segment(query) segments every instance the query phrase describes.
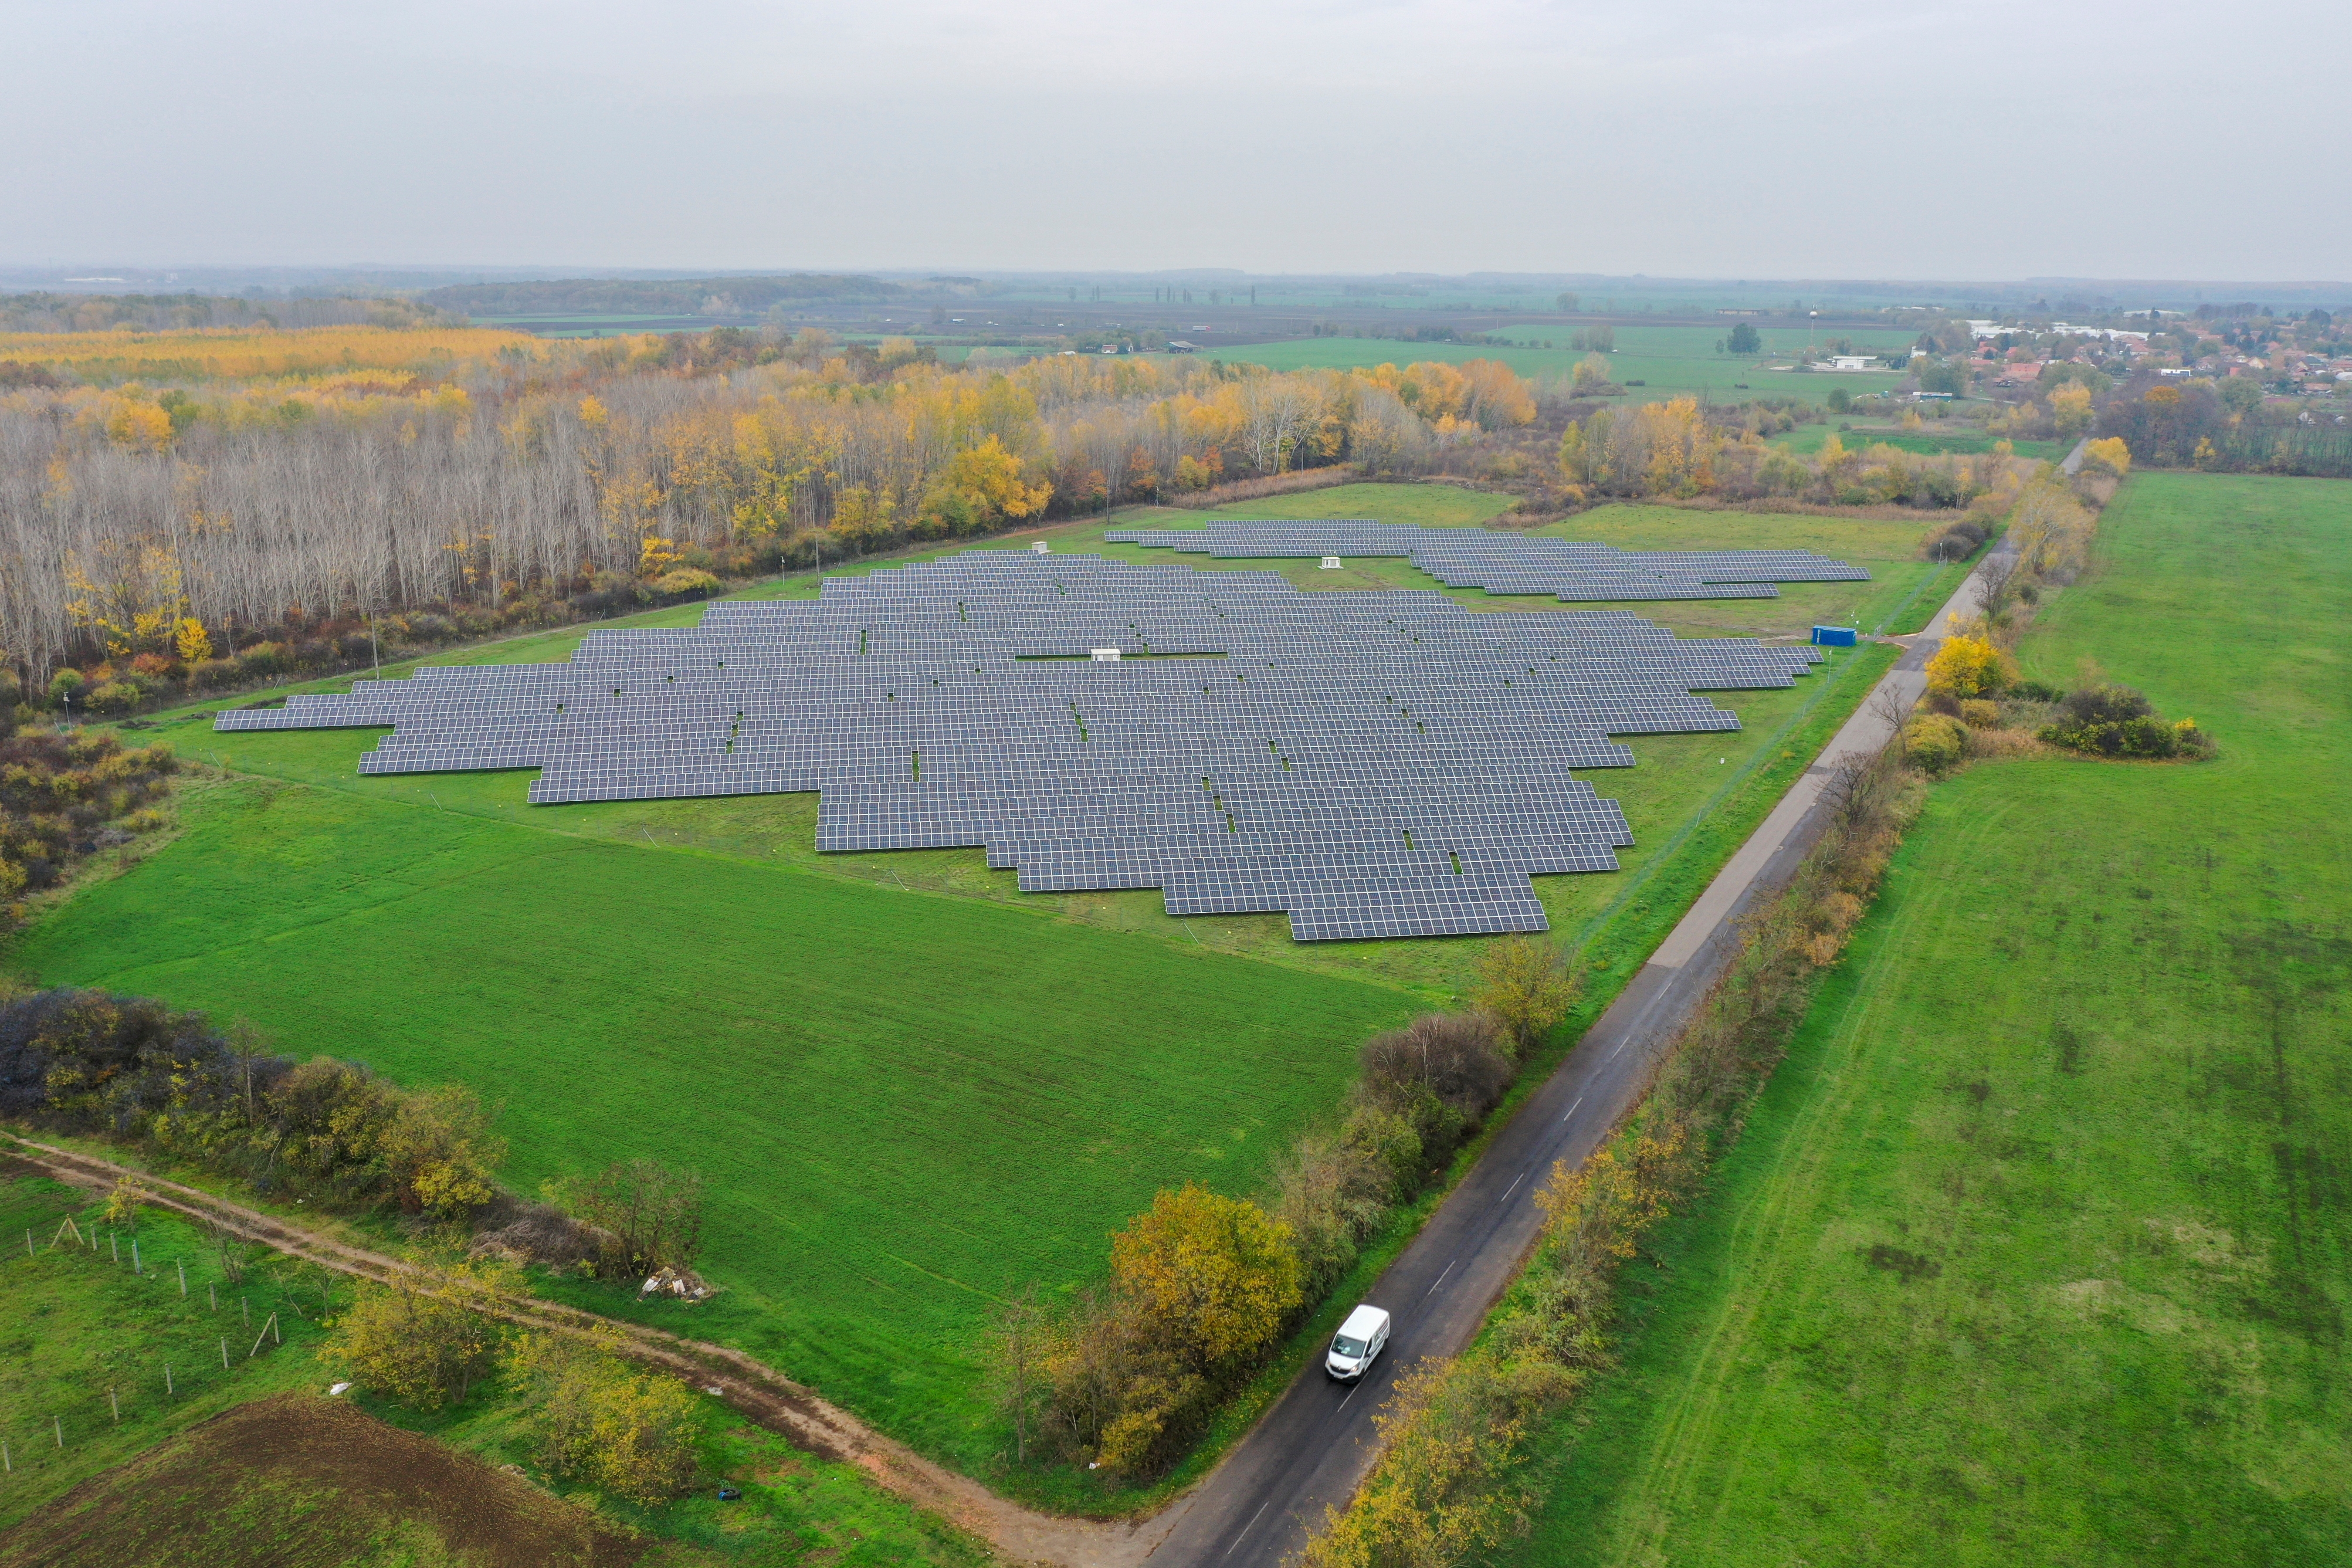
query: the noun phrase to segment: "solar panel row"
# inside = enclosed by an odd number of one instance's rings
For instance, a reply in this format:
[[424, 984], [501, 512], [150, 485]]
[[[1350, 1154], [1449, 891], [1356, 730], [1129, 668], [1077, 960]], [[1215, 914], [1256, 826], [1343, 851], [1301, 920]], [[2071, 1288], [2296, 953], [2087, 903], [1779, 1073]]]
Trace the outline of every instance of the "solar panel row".
[[[1740, 639], [1681, 639], [1624, 611], [1471, 612], [1442, 593], [1304, 594], [1278, 574], [980, 551], [823, 584], [816, 600], [716, 602], [698, 627], [592, 632], [565, 665], [425, 668], [408, 680], [359, 682], [348, 696], [291, 698], [283, 709], [225, 712], [222, 731], [377, 725], [393, 729], [359, 763], [365, 773], [536, 767], [533, 803], [819, 790], [818, 848], [833, 852], [979, 845], [1029, 891], [1158, 887], [1171, 913], [1286, 911], [1300, 942], [1545, 929], [1530, 875], [1612, 868], [1632, 837], [1621, 811], [1570, 770], [1631, 765], [1619, 734], [1736, 730], [1738, 721], [1695, 692], [1785, 686], [1822, 656]], [[1582, 580], [1672, 589], [1709, 580], [1770, 592], [1768, 576], [1853, 571], [1814, 556], [1654, 557], [1465, 530], [1444, 560], [1505, 582], [1554, 581], [1569, 550]], [[1362, 523], [1216, 524], [1200, 535], [1241, 553], [1401, 553], [1434, 531]]]

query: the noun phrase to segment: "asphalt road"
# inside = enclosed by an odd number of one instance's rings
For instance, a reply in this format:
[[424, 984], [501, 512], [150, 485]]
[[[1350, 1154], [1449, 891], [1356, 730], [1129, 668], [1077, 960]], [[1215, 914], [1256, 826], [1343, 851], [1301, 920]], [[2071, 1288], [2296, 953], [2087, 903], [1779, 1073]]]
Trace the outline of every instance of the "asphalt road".
[[1842, 756], [1883, 750], [1900, 714], [1925, 691], [1924, 667], [1951, 616], [1976, 613], [1978, 577], [1972, 574], [1917, 637], [1899, 639], [1908, 650], [1557, 1069], [1517, 1110], [1481, 1160], [1365, 1299], [1396, 1317], [1391, 1348], [1359, 1385], [1334, 1384], [1319, 1372], [1320, 1354], [1202, 1486], [1171, 1509], [1167, 1531], [1149, 1556], [1171, 1568], [1272, 1568], [1298, 1549], [1329, 1510], [1344, 1508], [1374, 1457], [1374, 1415], [1392, 1392], [1397, 1376], [1425, 1359], [1454, 1356], [1469, 1344], [1537, 1239], [1543, 1218], [1533, 1194], [1555, 1162], [1585, 1160], [1639, 1098], [1656, 1058], [1730, 961], [1738, 920], [1758, 900], [1786, 884], [1821, 834], [1821, 791]]

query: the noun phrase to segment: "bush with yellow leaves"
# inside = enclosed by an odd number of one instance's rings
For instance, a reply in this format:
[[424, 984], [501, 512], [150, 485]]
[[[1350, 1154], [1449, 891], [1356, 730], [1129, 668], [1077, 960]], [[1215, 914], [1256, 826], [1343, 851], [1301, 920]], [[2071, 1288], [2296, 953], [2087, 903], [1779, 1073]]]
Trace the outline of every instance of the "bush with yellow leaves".
[[1960, 699], [1981, 697], [2002, 690], [2014, 682], [2019, 675], [2014, 659], [1994, 644], [1982, 629], [1963, 630], [1947, 637], [1926, 665], [1929, 693]]
[[652, 1505], [676, 1496], [691, 1486], [698, 1470], [696, 1400], [677, 1378], [641, 1370], [615, 1353], [624, 1342], [616, 1332], [591, 1341], [536, 1331], [519, 1336], [505, 1357], [504, 1369], [528, 1399], [541, 1462], [551, 1474], [580, 1481], [641, 1504]]

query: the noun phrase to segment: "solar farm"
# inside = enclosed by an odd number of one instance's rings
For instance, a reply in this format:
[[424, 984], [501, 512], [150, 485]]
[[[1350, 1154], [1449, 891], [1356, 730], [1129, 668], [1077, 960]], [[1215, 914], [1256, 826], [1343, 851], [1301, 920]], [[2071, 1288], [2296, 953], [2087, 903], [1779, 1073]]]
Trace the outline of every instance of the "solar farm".
[[[1625, 610], [1475, 612], [1434, 591], [1305, 594], [1277, 574], [982, 550], [824, 584], [816, 600], [712, 603], [698, 627], [595, 632], [565, 665], [450, 667], [219, 717], [221, 731], [390, 726], [359, 767], [366, 774], [537, 768], [533, 804], [818, 792], [817, 848], [831, 852], [985, 845], [992, 867], [1016, 868], [1024, 893], [1157, 887], [1171, 914], [1286, 911], [1297, 942], [1544, 930], [1529, 876], [1612, 868], [1632, 838], [1622, 814], [1570, 770], [1633, 764], [1618, 735], [1736, 731], [1738, 721], [1696, 692], [1787, 687], [1821, 656], [1744, 638], [1682, 639]], [[1230, 558], [1403, 556], [1447, 584], [1575, 602], [1772, 596], [1776, 582], [1863, 581], [1867, 572], [1805, 551], [1666, 554], [1469, 530], [1311, 521], [1213, 523], [1195, 532], [1110, 534], [1113, 541]]]

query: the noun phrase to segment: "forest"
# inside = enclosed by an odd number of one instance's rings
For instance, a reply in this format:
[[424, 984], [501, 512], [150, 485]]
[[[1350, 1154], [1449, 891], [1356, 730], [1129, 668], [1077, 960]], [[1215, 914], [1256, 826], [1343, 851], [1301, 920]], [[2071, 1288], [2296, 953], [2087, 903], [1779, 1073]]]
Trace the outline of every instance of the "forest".
[[[1016, 522], [1345, 460], [1384, 473], [1425, 470], [1453, 445], [1535, 421], [1538, 389], [1494, 362], [1285, 374], [1210, 362], [1063, 354], [999, 371], [949, 368], [906, 339], [841, 343], [819, 330], [545, 342], [470, 328], [400, 331], [323, 328], [340, 369], [115, 381], [20, 374], [0, 402], [0, 646], [35, 689], [61, 664], [174, 658], [190, 666], [289, 629], [460, 603], [492, 614], [639, 582], [676, 594], [717, 585], [717, 577], [989, 531]], [[165, 367], [267, 366], [259, 350], [223, 362], [235, 333], [147, 340]], [[267, 333], [270, 353], [309, 333]]]

